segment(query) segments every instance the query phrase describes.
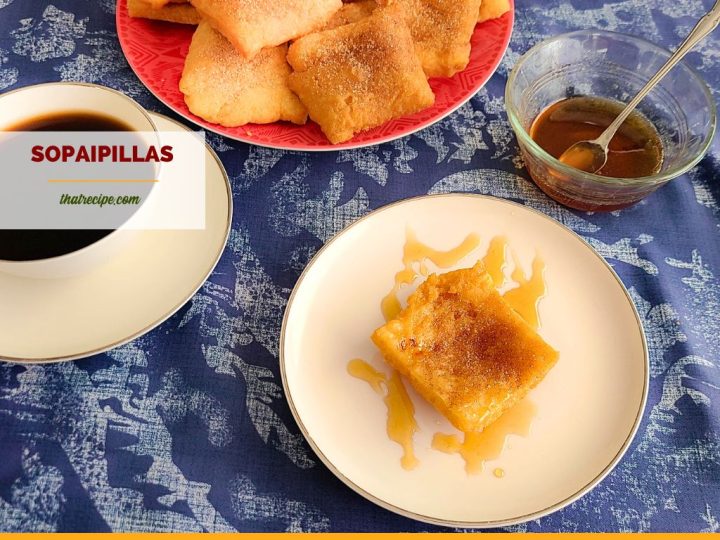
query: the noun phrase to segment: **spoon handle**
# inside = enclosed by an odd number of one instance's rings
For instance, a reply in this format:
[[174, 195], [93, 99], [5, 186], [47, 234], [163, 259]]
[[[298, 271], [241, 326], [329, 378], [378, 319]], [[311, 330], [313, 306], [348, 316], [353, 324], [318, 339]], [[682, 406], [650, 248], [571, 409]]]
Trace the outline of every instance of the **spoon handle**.
[[647, 83], [596, 141], [600, 145], [606, 148], [617, 131], [630, 114], [647, 95], [690, 50], [716, 28], [720, 22], [720, 0], [717, 0], [713, 7], [696, 25], [685, 40], [672, 55], [665, 64]]

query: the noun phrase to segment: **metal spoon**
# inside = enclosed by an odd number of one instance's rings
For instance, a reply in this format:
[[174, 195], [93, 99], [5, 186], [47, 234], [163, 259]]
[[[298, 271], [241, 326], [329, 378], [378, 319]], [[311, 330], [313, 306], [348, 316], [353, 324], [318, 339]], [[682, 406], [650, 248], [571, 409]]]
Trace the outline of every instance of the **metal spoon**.
[[697, 24], [682, 44], [672, 55], [664, 66], [658, 71], [600, 136], [596, 139], [581, 141], [571, 146], [560, 156], [559, 160], [568, 165], [586, 172], [596, 173], [607, 163], [609, 143], [623, 123], [642, 100], [681, 59], [698, 43], [714, 30], [720, 22], [720, 0], [717, 0], [714, 6]]

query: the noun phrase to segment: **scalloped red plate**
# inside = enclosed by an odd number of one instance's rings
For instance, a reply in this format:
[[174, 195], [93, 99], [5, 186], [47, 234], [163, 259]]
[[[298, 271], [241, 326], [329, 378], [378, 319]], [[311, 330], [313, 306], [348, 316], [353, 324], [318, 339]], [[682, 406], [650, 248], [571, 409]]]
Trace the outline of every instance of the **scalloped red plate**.
[[416, 114], [394, 120], [376, 128], [365, 131], [345, 143], [332, 145], [314, 121], [300, 127], [283, 121], [265, 125], [253, 124], [230, 128], [207, 122], [190, 112], [179, 89], [179, 82], [194, 28], [189, 26], [132, 18], [127, 13], [127, 0], [118, 0], [116, 14], [117, 32], [121, 46], [130, 66], [145, 86], [159, 99], [178, 114], [206, 129], [232, 139], [260, 146], [282, 149], [308, 151], [330, 151], [375, 145], [397, 139], [420, 130], [446, 117], [469, 100], [494, 74], [508, 46], [512, 31], [514, 18], [513, 9], [501, 18], [477, 25], [472, 40], [472, 51], [468, 67], [451, 78], [434, 78], [429, 81], [436, 96], [435, 105]]

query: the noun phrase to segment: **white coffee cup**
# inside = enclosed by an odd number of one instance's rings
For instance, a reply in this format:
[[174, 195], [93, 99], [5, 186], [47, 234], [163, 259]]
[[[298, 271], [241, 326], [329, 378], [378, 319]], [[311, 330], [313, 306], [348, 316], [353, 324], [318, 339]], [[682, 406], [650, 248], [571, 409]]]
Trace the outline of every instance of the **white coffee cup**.
[[[95, 84], [68, 82], [56, 82], [23, 87], [0, 95], [0, 131], [33, 118], [71, 111], [105, 116], [123, 123], [135, 131], [143, 133], [156, 133], [157, 129], [147, 112], [134, 100], [118, 91]], [[31, 278], [58, 278], [79, 275], [108, 260], [126, 245], [137, 231], [120, 227], [101, 239], [77, 251], [54, 257], [23, 261], [12, 261], [0, 259], [0, 272]]]

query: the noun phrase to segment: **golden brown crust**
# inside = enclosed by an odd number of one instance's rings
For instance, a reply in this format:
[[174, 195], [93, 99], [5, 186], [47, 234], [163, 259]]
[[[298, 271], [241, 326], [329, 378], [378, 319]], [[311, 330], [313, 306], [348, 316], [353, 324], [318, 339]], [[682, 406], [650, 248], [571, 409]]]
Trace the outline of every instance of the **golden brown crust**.
[[285, 45], [263, 50], [251, 60], [244, 59], [226, 39], [212, 28], [206, 21], [202, 21], [193, 36], [180, 83], [180, 89], [185, 95], [185, 99], [190, 111], [208, 121], [230, 127], [253, 123], [270, 123], [280, 120], [286, 120], [303, 125], [307, 118], [307, 112], [297, 97], [289, 89], [287, 82], [291, 70], [285, 58], [287, 50]]
[[558, 355], [500, 296], [483, 266], [479, 263], [474, 268], [430, 276], [408, 300], [408, 307], [395, 319], [375, 331], [372, 338], [389, 364], [409, 379], [414, 388], [459, 429], [466, 432], [480, 431], [519, 401], [542, 380], [558, 359]]
[[212, 26], [227, 38], [244, 57], [251, 58], [263, 48], [280, 45], [323, 27], [334, 13], [343, 6], [340, 0], [191, 0], [202, 16], [208, 20]]
[[510, 10], [509, 0], [482, 0], [479, 11], [478, 22], [482, 22], [500, 17]]
[[188, 3], [181, 2], [167, 3], [161, 7], [154, 7], [149, 1], [143, 0], [128, 0], [128, 12], [131, 17], [144, 18], [183, 24], [197, 25], [200, 21], [200, 17], [194, 7]]
[[375, 0], [360, 0], [352, 3], [345, 3], [341, 9], [334, 14], [322, 30], [328, 30], [359, 21], [369, 16], [379, 6]]
[[471, 47], [470, 42], [477, 20], [481, 0], [394, 0], [394, 2], [403, 8], [424, 70], [428, 77], [450, 77], [468, 66]]
[[419, 111], [432, 105], [434, 98], [415, 53], [409, 30], [397, 12], [391, 8], [375, 10], [372, 15], [358, 22], [303, 37], [290, 46], [288, 60], [295, 71], [290, 77], [290, 85], [308, 109], [311, 118], [317, 122], [332, 143], [339, 143], [351, 139], [357, 132], [380, 125], [392, 119]]

